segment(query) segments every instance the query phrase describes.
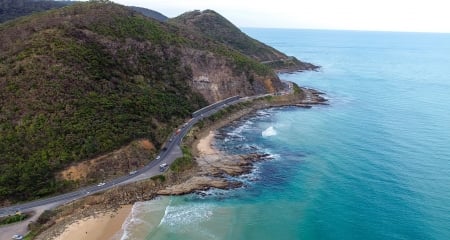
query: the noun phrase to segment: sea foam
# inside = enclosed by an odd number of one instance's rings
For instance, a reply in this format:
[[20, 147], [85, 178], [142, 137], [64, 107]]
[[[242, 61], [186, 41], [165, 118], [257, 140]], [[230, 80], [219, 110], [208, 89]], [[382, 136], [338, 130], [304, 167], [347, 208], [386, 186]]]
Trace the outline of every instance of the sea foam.
[[275, 136], [277, 133], [277, 131], [273, 128], [275, 127], [271, 126], [269, 127], [265, 130], [262, 132], [262, 136], [265, 137]]

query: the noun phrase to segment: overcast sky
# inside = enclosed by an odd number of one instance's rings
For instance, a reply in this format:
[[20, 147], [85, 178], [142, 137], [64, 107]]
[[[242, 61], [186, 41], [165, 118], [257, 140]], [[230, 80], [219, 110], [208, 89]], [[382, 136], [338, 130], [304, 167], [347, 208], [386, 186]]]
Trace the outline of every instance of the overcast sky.
[[214, 9], [239, 27], [293, 28], [324, 29], [376, 30], [387, 31], [439, 32], [450, 32], [450, 1], [446, 0], [320, 0], [277, 0], [271, 1], [257, 0], [140, 0], [112, 0], [118, 4], [139, 6], [155, 10], [169, 17], [174, 17], [186, 11], [195, 10]]

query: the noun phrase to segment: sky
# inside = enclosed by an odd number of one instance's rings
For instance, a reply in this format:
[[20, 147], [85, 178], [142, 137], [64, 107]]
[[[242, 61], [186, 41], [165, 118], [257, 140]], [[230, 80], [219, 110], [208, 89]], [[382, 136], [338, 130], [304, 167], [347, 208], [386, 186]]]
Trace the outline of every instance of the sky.
[[445, 32], [450, 33], [450, 18], [449, 9], [450, 1], [446, 0], [320, 0], [275, 0], [271, 1], [261, 0], [161, 0], [111, 0], [119, 4], [143, 7], [155, 10], [169, 17], [174, 17], [188, 11], [211, 9], [221, 14], [239, 27], [285, 28], [318, 29], [361, 30], [386, 31], [429, 32]]

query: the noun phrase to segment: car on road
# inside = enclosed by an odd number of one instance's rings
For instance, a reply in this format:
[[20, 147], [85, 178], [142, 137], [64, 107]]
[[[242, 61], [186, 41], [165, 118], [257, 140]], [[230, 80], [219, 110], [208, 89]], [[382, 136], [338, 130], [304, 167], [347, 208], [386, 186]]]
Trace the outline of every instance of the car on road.
[[159, 160], [160, 159], [160, 155], [159, 154], [156, 158], [156, 160]]
[[12, 239], [17, 240], [22, 240], [23, 238], [23, 236], [19, 234], [15, 234], [17, 235], [13, 235]]
[[97, 186], [100, 187], [105, 185], [107, 183], [103, 182], [100, 182], [102, 183], [98, 183]]
[[133, 171], [129, 172], [129, 175], [133, 175], [137, 173], [136, 169], [135, 171]]
[[166, 163], [164, 163], [159, 166], [160, 170], [160, 172], [164, 172], [168, 166], [168, 164]]

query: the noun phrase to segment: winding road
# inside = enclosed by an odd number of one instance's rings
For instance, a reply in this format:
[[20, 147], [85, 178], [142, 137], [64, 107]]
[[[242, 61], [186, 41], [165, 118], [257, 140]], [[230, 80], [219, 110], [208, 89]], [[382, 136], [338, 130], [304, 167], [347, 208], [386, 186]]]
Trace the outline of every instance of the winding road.
[[25, 221], [0, 227], [0, 239], [10, 239], [15, 234], [20, 234], [24, 235], [28, 232], [27, 225], [31, 222], [36, 220], [42, 212], [81, 198], [119, 186], [143, 180], [161, 174], [159, 165], [163, 163], [172, 164], [175, 159], [182, 156], [180, 145], [183, 138], [188, 132], [192, 126], [202, 119], [211, 115], [228, 105], [234, 104], [243, 100], [236, 96], [212, 104], [193, 113], [193, 118], [189, 121], [185, 123], [178, 133], [174, 133], [170, 140], [166, 144], [166, 150], [160, 152], [159, 157], [150, 162], [149, 164], [129, 175], [123, 176], [107, 182], [103, 185], [97, 185], [85, 187], [72, 192], [21, 204], [3, 208], [0, 209], [0, 217], [13, 214], [18, 211], [25, 212], [34, 212], [33, 216]]

